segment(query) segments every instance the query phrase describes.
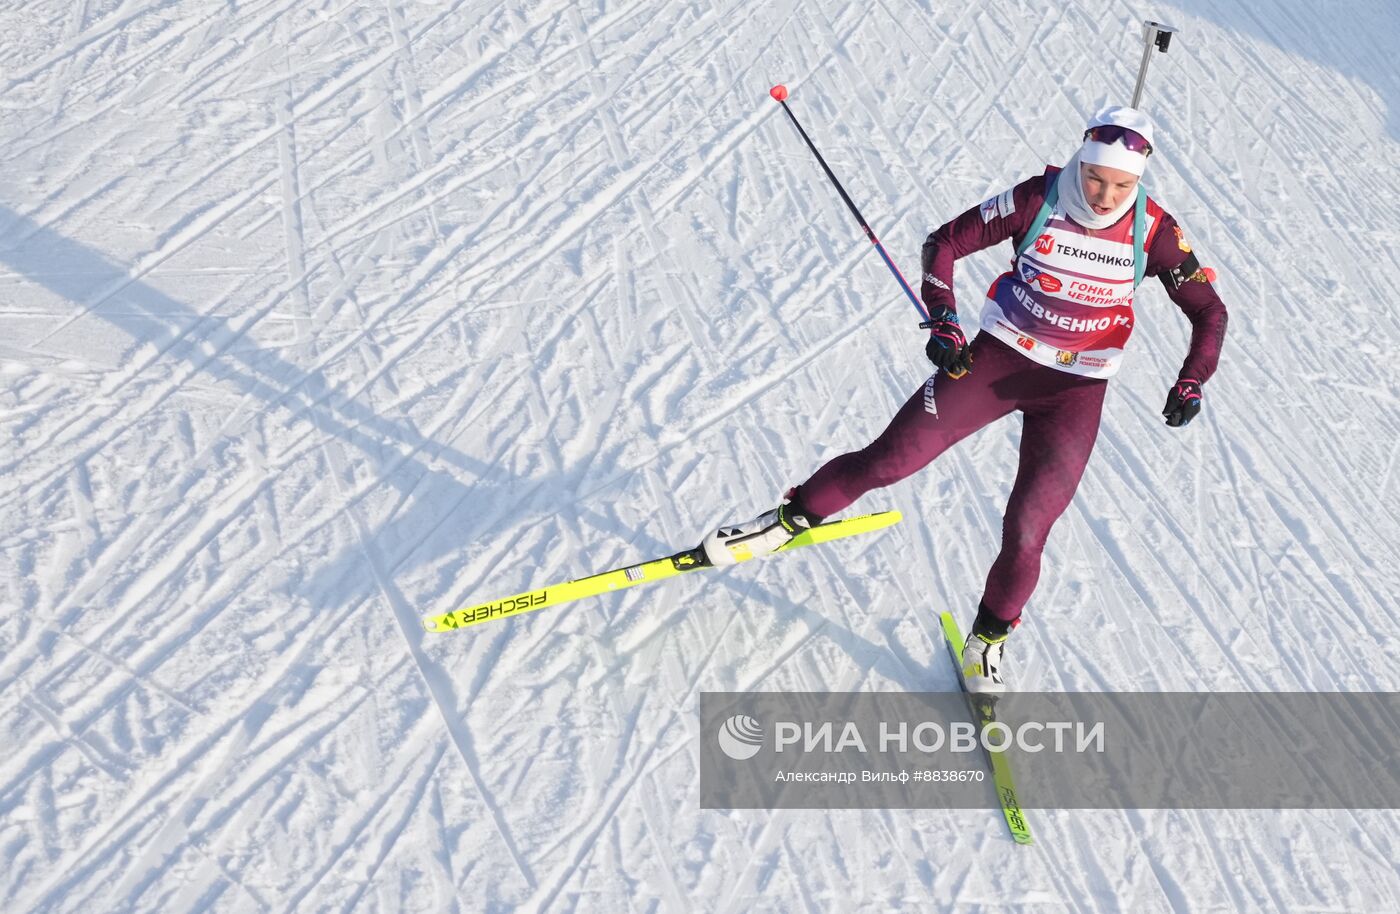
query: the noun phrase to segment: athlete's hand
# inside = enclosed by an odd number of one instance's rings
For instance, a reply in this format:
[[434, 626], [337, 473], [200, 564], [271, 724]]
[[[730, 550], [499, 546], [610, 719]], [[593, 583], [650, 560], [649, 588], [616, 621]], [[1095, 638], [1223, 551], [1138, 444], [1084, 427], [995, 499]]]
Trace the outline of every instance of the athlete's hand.
[[1200, 382], [1194, 379], [1180, 378], [1170, 390], [1162, 413], [1168, 426], [1173, 427], [1185, 426], [1200, 412], [1202, 404], [1202, 394]]
[[926, 345], [926, 353], [931, 362], [955, 379], [970, 370], [971, 358], [966, 338], [960, 326], [956, 312], [946, 307], [930, 314], [930, 320], [920, 324], [921, 328], [930, 329], [930, 337]]

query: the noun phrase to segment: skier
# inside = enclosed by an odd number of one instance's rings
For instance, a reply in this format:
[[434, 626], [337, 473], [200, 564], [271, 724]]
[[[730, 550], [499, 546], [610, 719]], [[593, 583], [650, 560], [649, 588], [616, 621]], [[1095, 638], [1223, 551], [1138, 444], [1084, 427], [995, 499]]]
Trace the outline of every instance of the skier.
[[[1162, 409], [1168, 426], [1184, 427], [1201, 411], [1203, 386], [1216, 370], [1227, 322], [1226, 309], [1175, 220], [1139, 187], [1152, 150], [1152, 121], [1136, 108], [1104, 107], [1090, 120], [1080, 148], [1063, 169], [1051, 167], [971, 209], [934, 231], [923, 244], [921, 297], [929, 312], [927, 354], [936, 369], [870, 446], [834, 458], [786, 494], [784, 503], [749, 522], [721, 527], [701, 543], [708, 560], [717, 566], [778, 549], [798, 533], [843, 509], [873, 488], [888, 486], [916, 472], [966, 436], [1017, 409], [1024, 415], [1018, 472], [1005, 512], [1001, 550], [993, 564], [962, 659], [963, 682], [970, 692], [995, 693], [1005, 691], [1004, 646], [1039, 578], [1041, 553], [1052, 526], [1071, 501], [1095, 442], [1108, 378], [1116, 373], [1134, 323], [1133, 292], [1144, 276], [1157, 276], [1193, 326], [1189, 351]], [[953, 261], [1010, 238], [1017, 249], [1011, 268], [991, 285], [983, 308], [980, 331], [969, 344], [960, 325], [953, 290]]]

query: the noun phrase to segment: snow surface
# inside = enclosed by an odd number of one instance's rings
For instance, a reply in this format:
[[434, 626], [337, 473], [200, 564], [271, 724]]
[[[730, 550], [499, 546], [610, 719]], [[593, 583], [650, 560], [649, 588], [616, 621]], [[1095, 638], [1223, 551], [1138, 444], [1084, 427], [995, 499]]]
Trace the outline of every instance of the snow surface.
[[[1033, 811], [1036, 846], [1015, 847], [994, 811], [708, 811], [698, 808], [697, 695], [707, 689], [953, 690], [935, 615], [946, 606], [969, 618], [999, 540], [1000, 512], [1014, 474], [1018, 419], [992, 426], [916, 477], [857, 504], [909, 515], [897, 529], [766, 563], [611, 596], [451, 635], [424, 635], [418, 616], [691, 546], [708, 527], [755, 513], [829, 457], [867, 443], [927, 374], [916, 317], [765, 90], [786, 80], [797, 112], [908, 275], [930, 228], [1072, 152], [1087, 114], [1130, 93], [1147, 15], [1183, 29], [1168, 55], [1154, 57], [1144, 104], [1160, 123], [1148, 186], [1185, 227], [1231, 310], [1230, 338], [1198, 423], [1166, 430], [1157, 413], [1186, 349], [1187, 323], [1153, 283], [1078, 499], [1053, 533], [1040, 586], [1010, 653], [1020, 688], [1077, 690], [1394, 690], [1400, 687], [1400, 427], [1396, 279], [1400, 274], [1400, 12], [1392, 1], [1122, 2], [604, 2], [5, 0], [0, 104], [0, 406], [5, 444], [0, 486], [0, 910], [15, 911], [993, 910], [1400, 911], [1400, 823], [1395, 812]], [[967, 313], [1009, 255], [1000, 249], [961, 262], [957, 285]]]

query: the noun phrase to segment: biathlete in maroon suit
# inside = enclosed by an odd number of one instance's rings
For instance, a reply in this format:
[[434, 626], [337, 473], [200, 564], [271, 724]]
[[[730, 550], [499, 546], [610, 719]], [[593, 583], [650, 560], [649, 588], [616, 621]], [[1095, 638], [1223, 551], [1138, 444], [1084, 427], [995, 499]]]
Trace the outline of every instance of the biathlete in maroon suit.
[[[963, 659], [963, 677], [970, 691], [1002, 692], [1004, 644], [1037, 583], [1042, 552], [1051, 528], [1074, 495], [1095, 442], [1108, 378], [1117, 372], [1136, 321], [1133, 292], [1144, 277], [1157, 277], [1192, 324], [1191, 345], [1163, 411], [1169, 426], [1184, 426], [1201, 410], [1201, 388], [1216, 370], [1227, 322], [1226, 309], [1172, 216], [1140, 190], [1139, 181], [1151, 152], [1152, 124], [1144, 114], [1131, 108], [1106, 108], [1093, 117], [1081, 148], [1063, 169], [1050, 168], [968, 211], [931, 233], [923, 247], [922, 297], [930, 312], [928, 354], [937, 368], [870, 446], [833, 458], [788, 494], [788, 501], [751, 522], [722, 528], [704, 539], [711, 562], [728, 563], [728, 543], [741, 541], [754, 554], [777, 548], [802, 529], [843, 510], [868, 491], [905, 479], [968, 435], [1015, 410], [1024, 413], [1019, 468], [1005, 514], [1001, 550], [991, 568]], [[952, 280], [955, 260], [1009, 239], [1018, 251], [1011, 268], [992, 284], [981, 313], [981, 332], [968, 345], [958, 318]]]

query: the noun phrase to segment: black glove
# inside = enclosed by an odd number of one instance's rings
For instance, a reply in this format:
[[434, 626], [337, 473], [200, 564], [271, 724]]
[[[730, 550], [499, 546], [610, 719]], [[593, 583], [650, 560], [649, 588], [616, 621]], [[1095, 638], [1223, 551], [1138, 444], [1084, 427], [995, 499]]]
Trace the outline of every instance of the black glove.
[[1166, 424], [1171, 427], [1185, 426], [1200, 412], [1202, 404], [1202, 394], [1200, 382], [1187, 378], [1180, 378], [1169, 392], [1162, 414], [1166, 419]]
[[956, 312], [948, 308], [943, 308], [930, 314], [930, 320], [920, 324], [920, 328], [929, 329], [931, 334], [926, 346], [926, 354], [930, 361], [953, 378], [960, 377], [970, 369], [972, 360], [966, 338], [960, 326]]

